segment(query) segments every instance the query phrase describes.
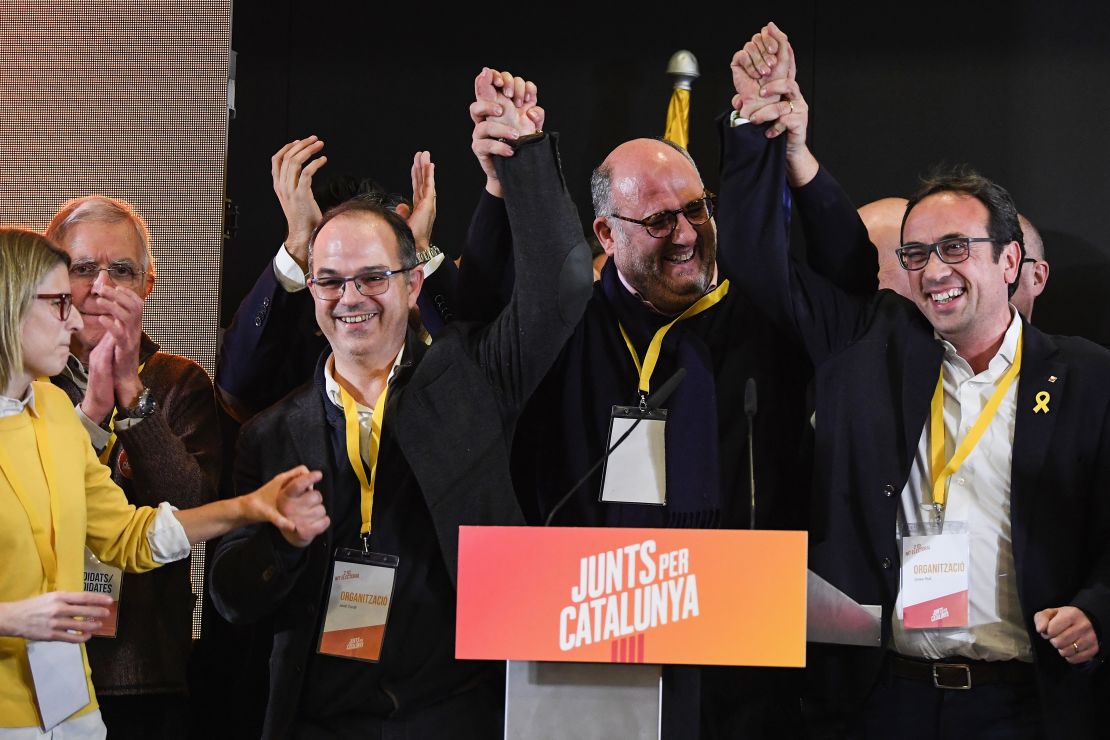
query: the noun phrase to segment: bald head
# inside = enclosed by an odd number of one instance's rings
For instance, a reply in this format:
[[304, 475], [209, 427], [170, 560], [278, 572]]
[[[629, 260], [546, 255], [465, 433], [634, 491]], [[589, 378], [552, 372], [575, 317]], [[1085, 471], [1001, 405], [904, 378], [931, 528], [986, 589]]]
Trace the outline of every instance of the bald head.
[[1043, 241], [1039, 232], [1025, 216], [1019, 214], [1018, 219], [1023, 235], [1026, 258], [1022, 265], [1018, 280], [1018, 286], [1010, 301], [1026, 319], [1030, 321], [1035, 300], [1045, 289], [1049, 273], [1049, 265], [1045, 258]]
[[1043, 241], [1039, 232], [1031, 222], [1024, 215], [1018, 214], [1019, 224], [1023, 233], [1024, 244], [1027, 257], [1039, 260], [1045, 260]]
[[643, 183], [661, 175], [667, 176], [669, 171], [692, 173], [700, 184], [701, 177], [694, 162], [686, 150], [671, 142], [663, 140], [642, 138], [625, 142], [614, 149], [594, 172], [591, 181], [591, 192], [596, 218], [614, 213], [614, 185], [621, 194], [631, 198], [638, 197], [635, 189]]
[[[716, 267], [716, 225], [702, 207], [705, 189], [697, 168], [685, 150], [672, 143], [653, 139], [637, 139], [622, 144], [612, 151], [594, 172], [590, 183], [595, 212], [594, 231], [605, 253], [612, 258], [619, 274], [643, 299], [664, 314], [680, 313], [709, 289]], [[652, 236], [640, 222], [650, 217], [661, 220], [662, 237]], [[666, 235], [666, 228], [673, 224], [673, 230]]]
[[910, 297], [908, 277], [905, 270], [900, 265], [895, 251], [901, 244], [900, 236], [901, 224], [906, 209], [907, 199], [890, 196], [867, 204], [858, 209], [859, 216], [866, 226], [871, 241], [877, 249], [879, 266], [878, 277], [880, 289], [890, 289], [908, 298]]

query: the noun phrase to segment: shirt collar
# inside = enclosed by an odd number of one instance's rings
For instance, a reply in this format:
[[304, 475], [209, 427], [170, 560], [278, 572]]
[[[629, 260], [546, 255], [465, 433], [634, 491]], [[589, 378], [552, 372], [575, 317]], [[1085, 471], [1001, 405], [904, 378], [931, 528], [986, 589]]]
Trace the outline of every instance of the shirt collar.
[[[1011, 304], [1009, 308], [1011, 315], [1011, 321], [1003, 337], [1003, 341], [995, 355], [991, 359], [985, 372], [992, 374], [1000, 374], [1010, 367], [1015, 359], [1021, 332], [1022, 320], [1016, 308]], [[941, 343], [945, 353], [945, 361], [950, 363], [958, 361], [967, 364], [959, 356], [956, 349], [952, 343], [944, 339], [934, 330], [934, 337]]]
[[34, 392], [33, 384], [30, 384], [24, 396], [20, 399], [16, 399], [0, 395], [0, 417], [16, 416], [22, 413], [25, 407], [28, 410], [31, 416], [37, 417], [38, 415], [35, 405]]
[[64, 368], [60, 374], [72, 381], [83, 393], [87, 390], [88, 382], [88, 376], [87, 371], [83, 364], [76, 356], [71, 353]]
[[[330, 401], [337, 407], [342, 409], [343, 405], [340, 393], [340, 386], [334, 375], [334, 354], [330, 354], [325, 363], [323, 371], [325, 390]], [[395, 359], [387, 379], [387, 386], [392, 380], [401, 362], [404, 351], [403, 343]], [[373, 409], [356, 402], [357, 407], [360, 413], [372, 413]]]

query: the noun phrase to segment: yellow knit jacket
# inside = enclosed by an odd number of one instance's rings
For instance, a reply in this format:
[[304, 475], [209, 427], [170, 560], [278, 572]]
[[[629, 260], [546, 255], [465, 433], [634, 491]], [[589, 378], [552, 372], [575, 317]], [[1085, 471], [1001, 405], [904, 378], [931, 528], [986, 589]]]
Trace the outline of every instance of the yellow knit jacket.
[[[28, 408], [18, 415], [0, 418], [0, 442], [13, 469], [0, 473], [0, 601], [18, 601], [53, 590], [76, 591], [83, 590], [84, 546], [88, 546], [100, 560], [135, 573], [156, 568], [145, 533], [157, 514], [154, 508], [132, 506], [111, 479], [110, 470], [99, 462], [66, 394], [47, 382], [34, 382], [34, 413]], [[24, 639], [0, 636], [0, 727], [36, 726], [39, 721], [35, 705], [34, 690]], [[35, 506], [38, 520], [52, 530], [46, 473], [32, 421], [32, 412], [41, 419], [52, 468], [49, 477], [54, 482], [59, 503], [52, 539], [57, 562], [57, 582], [50, 586], [36, 546], [30, 520], [13, 487], [12, 475]], [[91, 702], [74, 716], [85, 714], [98, 708], [86, 658], [84, 664]]]

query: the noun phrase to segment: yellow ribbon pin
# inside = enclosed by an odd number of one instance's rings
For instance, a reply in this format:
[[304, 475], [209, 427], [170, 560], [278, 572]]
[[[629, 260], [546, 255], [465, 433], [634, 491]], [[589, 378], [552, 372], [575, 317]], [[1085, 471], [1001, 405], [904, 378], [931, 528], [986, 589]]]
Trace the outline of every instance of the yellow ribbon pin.
[[1034, 413], [1043, 412], [1047, 414], [1049, 410], [1048, 403], [1050, 399], [1050, 394], [1046, 391], [1042, 391], [1037, 393], [1035, 397], [1036, 403], [1034, 409]]

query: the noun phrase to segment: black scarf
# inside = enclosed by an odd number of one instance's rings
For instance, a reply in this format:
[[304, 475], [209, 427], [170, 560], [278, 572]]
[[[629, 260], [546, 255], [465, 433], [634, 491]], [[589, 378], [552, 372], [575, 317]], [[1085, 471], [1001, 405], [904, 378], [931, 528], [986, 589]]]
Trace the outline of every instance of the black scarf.
[[[651, 389], [656, 389], [680, 368], [686, 368], [686, 377], [665, 404], [668, 412], [665, 434], [667, 502], [662, 519], [650, 506], [626, 504], [607, 504], [606, 524], [618, 526], [660, 526], [691, 528], [711, 528], [719, 526], [721, 511], [717, 405], [713, 363], [708, 346], [692, 328], [700, 317], [696, 316], [677, 323], [668, 331], [662, 344], [659, 360], [651, 379]], [[616, 318], [624, 328], [642, 361], [655, 332], [672, 319], [654, 311], [622, 284], [614, 264], [610, 261], [602, 272], [601, 289]], [[625, 399], [636, 387], [634, 382], [630, 388], [621, 390], [615, 398]], [[600, 400], [595, 408], [605, 408], [606, 401]], [[619, 329], [612, 327], [620, 342]], [[595, 393], [611, 389], [596, 388]]]

